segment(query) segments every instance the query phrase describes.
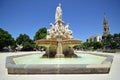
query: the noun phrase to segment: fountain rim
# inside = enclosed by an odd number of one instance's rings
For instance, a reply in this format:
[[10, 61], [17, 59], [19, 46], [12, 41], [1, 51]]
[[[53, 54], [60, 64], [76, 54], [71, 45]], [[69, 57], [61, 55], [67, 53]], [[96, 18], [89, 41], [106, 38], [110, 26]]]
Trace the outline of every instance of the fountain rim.
[[[41, 40], [36, 40], [36, 44], [41, 45], [41, 44], [46, 45], [52, 45], [50, 44], [54, 45], [57, 45], [58, 41], [57, 40], [45, 39], [39, 39]], [[81, 40], [73, 39], [65, 39], [67, 40], [63, 40], [61, 41], [62, 45], [66, 45], [64, 44], [71, 45], [77, 45], [82, 43], [82, 41]]]
[[13, 58], [22, 56], [27, 55], [33, 55], [31, 54], [24, 54], [20, 55], [8, 56], [6, 58], [6, 67], [8, 70], [8, 74], [102, 74], [100, 73], [104, 74], [109, 73], [111, 65], [113, 60], [113, 56], [109, 55], [97, 54], [94, 53], [94, 55], [95, 55], [107, 56], [107, 59], [101, 64], [96, 64], [98, 65], [94, 64], [95, 65], [91, 64], [58, 64], [60, 65], [56, 64], [16, 64], [13, 60]]

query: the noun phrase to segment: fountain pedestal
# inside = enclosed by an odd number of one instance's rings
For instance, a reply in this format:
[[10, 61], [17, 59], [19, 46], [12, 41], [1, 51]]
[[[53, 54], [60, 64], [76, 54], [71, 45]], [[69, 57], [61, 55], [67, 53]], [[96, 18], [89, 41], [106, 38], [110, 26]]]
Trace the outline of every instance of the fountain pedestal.
[[63, 58], [64, 56], [62, 49], [62, 42], [61, 44], [62, 40], [63, 39], [59, 38], [57, 39], [58, 43], [57, 50], [57, 55], [56, 53], [55, 58]]
[[64, 55], [62, 54], [57, 54], [56, 53], [55, 58], [64, 58]]

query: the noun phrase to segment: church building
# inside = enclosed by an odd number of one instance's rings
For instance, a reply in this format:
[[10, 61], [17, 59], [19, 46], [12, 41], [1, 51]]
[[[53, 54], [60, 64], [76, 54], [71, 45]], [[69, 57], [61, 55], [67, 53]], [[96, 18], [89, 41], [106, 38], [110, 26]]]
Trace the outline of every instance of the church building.
[[[110, 34], [110, 31], [108, 21], [105, 15], [104, 14], [103, 27], [103, 36], [106, 36]], [[86, 39], [86, 42], [90, 43], [91, 42], [101, 42], [102, 40], [102, 35], [94, 35]]]

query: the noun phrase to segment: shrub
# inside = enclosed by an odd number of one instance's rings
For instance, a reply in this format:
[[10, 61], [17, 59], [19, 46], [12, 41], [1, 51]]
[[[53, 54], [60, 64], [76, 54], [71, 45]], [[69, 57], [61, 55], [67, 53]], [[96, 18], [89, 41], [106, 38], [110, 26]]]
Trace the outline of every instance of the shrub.
[[114, 50], [103, 50], [103, 52], [112, 53], [116, 53], [116, 52], [115, 48]]

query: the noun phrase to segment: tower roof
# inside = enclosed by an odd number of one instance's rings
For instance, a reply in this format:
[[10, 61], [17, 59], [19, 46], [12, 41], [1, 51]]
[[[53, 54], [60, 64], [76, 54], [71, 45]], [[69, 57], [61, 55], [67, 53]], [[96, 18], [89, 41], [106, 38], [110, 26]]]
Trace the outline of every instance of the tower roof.
[[104, 14], [103, 27], [103, 35], [105, 36], [109, 34], [110, 34], [109, 26], [108, 21], [105, 14]]
[[104, 21], [103, 22], [104, 24], [108, 24], [108, 23], [105, 13], [104, 16]]

